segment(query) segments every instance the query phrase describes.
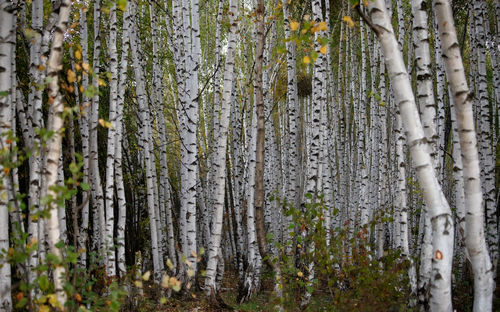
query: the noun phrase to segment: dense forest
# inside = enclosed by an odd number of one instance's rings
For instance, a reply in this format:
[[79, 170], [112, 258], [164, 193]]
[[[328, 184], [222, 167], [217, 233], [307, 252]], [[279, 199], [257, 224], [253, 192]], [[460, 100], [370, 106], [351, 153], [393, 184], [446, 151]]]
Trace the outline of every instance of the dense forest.
[[429, 311], [499, 311], [499, 202], [500, 0], [0, 0], [0, 311]]

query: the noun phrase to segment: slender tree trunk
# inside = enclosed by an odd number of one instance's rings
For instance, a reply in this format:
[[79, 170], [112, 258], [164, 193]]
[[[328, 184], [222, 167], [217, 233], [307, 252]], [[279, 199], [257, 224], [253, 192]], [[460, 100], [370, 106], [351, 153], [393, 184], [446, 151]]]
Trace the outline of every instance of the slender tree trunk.
[[104, 261], [106, 260], [105, 247], [105, 210], [102, 186], [99, 169], [98, 148], [98, 143], [97, 139], [98, 135], [99, 89], [99, 84], [98, 80], [100, 69], [101, 35], [100, 30], [100, 0], [97, 0], [94, 4], [94, 42], [93, 67], [93, 71], [95, 75], [92, 84], [95, 90], [92, 101], [89, 123], [89, 166], [91, 186], [93, 217], [93, 238], [92, 245], [94, 249], [100, 251]]
[[487, 242], [489, 249], [493, 266], [495, 267], [498, 257], [498, 232], [496, 212], [497, 205], [496, 200], [495, 175], [495, 154], [492, 145], [492, 133], [496, 132], [491, 128], [490, 101], [488, 89], [486, 58], [486, 44], [487, 40], [485, 28], [486, 21], [483, 15], [483, 11], [484, 1], [474, 0], [474, 18], [476, 38], [473, 50], [477, 56], [477, 86], [476, 91], [478, 95], [478, 109], [479, 113], [478, 138], [482, 188], [482, 192], [484, 195], [484, 202], [486, 214], [486, 224]]
[[[13, 105], [12, 101], [13, 97], [12, 88], [13, 83], [12, 79], [13, 67], [12, 61], [15, 57], [15, 40], [16, 28], [15, 23], [16, 3], [4, 1], [0, 5], [0, 121], [1, 125], [0, 134], [0, 148], [5, 151], [10, 152], [11, 147], [8, 141], [9, 131], [13, 130]], [[12, 168], [5, 167], [0, 163], [0, 172], [2, 172], [0, 199], [0, 250], [4, 252], [9, 251], [9, 217], [8, 192], [13, 186], [10, 180], [9, 172]], [[0, 257], [0, 311], [8, 312], [12, 310], [11, 283], [11, 266], [4, 256]]]
[[[46, 162], [45, 167], [44, 180], [42, 194], [46, 194], [55, 199], [57, 195], [51, 187], [57, 185], [57, 176], [60, 152], [62, 147], [62, 134], [64, 121], [62, 117], [64, 106], [62, 95], [59, 91], [59, 83], [58, 74], [60, 70], [62, 62], [64, 36], [69, 22], [72, 0], [64, 0], [60, 3], [59, 16], [48, 61], [47, 72], [47, 76], [51, 78], [48, 88], [49, 102], [50, 104], [48, 121], [48, 127], [49, 131], [53, 131], [53, 135], [47, 146]], [[47, 229], [49, 236], [49, 244], [51, 253], [55, 255], [58, 259], [62, 260], [62, 255], [60, 250], [56, 245], [60, 240], [60, 231], [57, 207], [56, 201], [49, 203], [50, 216], [47, 223]], [[56, 266], [53, 270], [53, 275], [55, 291], [59, 305], [63, 308], [67, 298], [64, 290], [65, 270], [64, 266]]]
[[114, 177], [116, 181], [116, 189], [118, 208], [118, 221], [116, 227], [117, 236], [116, 241], [117, 248], [116, 252], [117, 264], [117, 275], [122, 278], [126, 275], [125, 242], [125, 231], [127, 211], [126, 200], [123, 177], [122, 160], [123, 122], [124, 97], [125, 93], [127, 79], [129, 52], [129, 32], [131, 25], [130, 4], [127, 4], [123, 17], [123, 34], [120, 66], [120, 74], [117, 98], [115, 148]]
[[142, 136], [138, 138], [141, 142], [144, 154], [143, 160], [145, 164], [146, 184], [146, 191], [147, 203], [151, 236], [151, 241], [153, 264], [154, 277], [155, 281], [159, 281], [161, 275], [163, 259], [160, 259], [157, 224], [156, 219], [158, 217], [155, 213], [154, 191], [155, 185], [152, 172], [153, 169], [152, 152], [149, 146], [151, 126], [146, 93], [145, 78], [140, 56], [139, 51], [141, 46], [137, 27], [134, 23], [138, 18], [136, 5], [131, 3], [130, 12], [132, 16], [132, 25], [129, 30], [130, 44], [132, 55], [134, 71], [136, 82], [136, 88], [139, 110], [142, 132]]
[[466, 217], [466, 244], [471, 261], [474, 274], [474, 311], [492, 311], [492, 295], [494, 287], [492, 272], [492, 267], [487, 249], [484, 230], [483, 195], [481, 189], [480, 173], [476, 134], [474, 126], [472, 103], [472, 96], [469, 92], [467, 84], [458, 42], [450, 3], [446, 0], [435, 0], [435, 10], [442, 47], [446, 71], [455, 106], [463, 165], [465, 202], [467, 208]]
[[217, 270], [217, 265], [223, 265], [224, 258], [218, 259], [221, 240], [223, 216], [225, 193], [226, 169], [226, 157], [227, 139], [231, 106], [234, 73], [235, 53], [237, 34], [238, 5], [237, 0], [230, 0], [229, 8], [230, 22], [230, 28], [228, 36], [228, 44], [225, 64], [224, 79], [219, 130], [216, 137], [217, 157], [214, 158], [214, 167], [215, 171], [214, 176], [215, 180], [214, 209], [215, 216], [210, 236], [210, 241], [208, 251], [208, 261], [206, 273], [205, 288], [205, 292], [209, 295], [215, 295], [216, 289], [215, 277]]
[[118, 82], [118, 56], [116, 44], [117, 30], [117, 21], [116, 4], [112, 4], [110, 11], [110, 26], [109, 41], [107, 44], [109, 52], [110, 68], [111, 77], [110, 86], [109, 121], [112, 126], [108, 128], [107, 143], [106, 174], [106, 179], [105, 194], [106, 198], [105, 205], [105, 239], [106, 261], [106, 274], [110, 277], [116, 276], [116, 255], [114, 245], [114, 208], [115, 172], [116, 138], [117, 118]]
[[[81, 105], [83, 112], [80, 117], [79, 122], [82, 148], [83, 160], [83, 177], [82, 182], [88, 184], [90, 175], [89, 166], [89, 113], [84, 110], [88, 109], [89, 103], [89, 99], [85, 95], [85, 91], [82, 94], [82, 105]], [[78, 238], [78, 249], [84, 251], [79, 254], [79, 260], [78, 265], [82, 268], [86, 268], [87, 256], [88, 237], [89, 217], [89, 201], [85, 199], [81, 212], [81, 217], [80, 232]], [[86, 10], [83, 8], [80, 9], [80, 24], [82, 55], [82, 62], [88, 65], [88, 30], [86, 14]], [[82, 76], [82, 83], [81, 85], [84, 91], [88, 88], [88, 75], [84, 74]], [[86, 197], [91, 196], [87, 192]]]
[[453, 222], [450, 208], [444, 197], [434, 169], [422, 125], [418, 117], [418, 113], [406, 68], [395, 37], [383, 0], [377, 0], [369, 3], [368, 10], [372, 19], [372, 26], [380, 42], [385, 59], [389, 75], [394, 92], [394, 98], [398, 104], [407, 136], [408, 144], [417, 173], [421, 188], [432, 220], [433, 238], [433, 263], [431, 283], [431, 295], [430, 308], [434, 311], [452, 311], [451, 296], [451, 270], [453, 255]]
[[274, 266], [267, 255], [266, 238], [266, 233], [264, 223], [264, 198], [265, 194], [264, 185], [264, 167], [265, 137], [264, 94], [262, 77], [263, 75], [263, 59], [265, 40], [265, 9], [264, 0], [257, 0], [257, 17], [256, 37], [255, 66], [255, 77], [254, 81], [256, 110], [257, 115], [256, 154], [255, 181], [255, 226], [257, 237], [257, 243], [261, 257], [268, 259], [267, 264], [272, 268]]

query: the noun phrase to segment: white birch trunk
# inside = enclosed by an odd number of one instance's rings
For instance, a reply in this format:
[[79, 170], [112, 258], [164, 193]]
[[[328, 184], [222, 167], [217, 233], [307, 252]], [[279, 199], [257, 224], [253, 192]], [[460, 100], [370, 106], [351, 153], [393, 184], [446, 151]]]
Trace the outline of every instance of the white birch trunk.
[[[62, 96], [59, 91], [59, 84], [58, 75], [62, 63], [64, 35], [68, 26], [72, 0], [63, 0], [60, 4], [59, 15], [48, 62], [47, 71], [47, 76], [51, 78], [48, 88], [48, 92], [50, 105], [48, 121], [48, 127], [49, 131], [53, 131], [53, 135], [51, 139], [48, 143], [45, 164], [44, 180], [42, 194], [46, 194], [55, 199], [57, 195], [50, 187], [57, 185], [58, 168], [60, 152], [62, 147], [62, 138], [64, 122], [62, 115], [64, 108], [64, 104]], [[56, 202], [51, 202], [49, 205], [50, 216], [47, 223], [47, 230], [49, 238], [50, 252], [62, 261], [62, 255], [60, 249], [55, 245], [61, 240], [57, 206]], [[63, 288], [65, 279], [65, 268], [62, 266], [57, 266], [53, 270], [54, 287], [58, 302], [61, 307], [64, 307], [67, 297]]]
[[492, 307], [492, 293], [494, 288], [491, 263], [486, 244], [483, 222], [484, 216], [482, 203], [483, 199], [481, 188], [480, 173], [476, 134], [474, 128], [474, 123], [472, 107], [472, 98], [468, 88], [459, 47], [450, 3], [446, 0], [435, 0], [435, 10], [439, 31], [447, 76], [453, 96], [457, 118], [458, 129], [462, 154], [464, 181], [465, 203], [467, 208], [466, 217], [466, 244], [469, 254], [474, 274], [474, 311], [490, 311]]
[[484, 195], [484, 202], [486, 214], [486, 225], [487, 241], [489, 248], [492, 263], [494, 268], [498, 259], [498, 233], [496, 211], [495, 162], [496, 156], [492, 147], [492, 133], [496, 131], [491, 129], [490, 114], [490, 100], [488, 92], [488, 88], [486, 58], [486, 47], [485, 45], [487, 41], [485, 29], [485, 19], [483, 15], [482, 9], [485, 4], [484, 1], [474, 0], [474, 18], [476, 38], [473, 49], [477, 56], [477, 86], [476, 91], [478, 95], [478, 109], [479, 113], [478, 126], [479, 152], [481, 173], [482, 191]]
[[[292, 40], [288, 40], [285, 44], [287, 51], [287, 94], [288, 116], [288, 124], [289, 122], [288, 134], [290, 149], [288, 150], [290, 163], [289, 162], [288, 184], [288, 188], [286, 192], [286, 199], [297, 209], [300, 204], [300, 185], [298, 179], [299, 162], [298, 125], [298, 120], [299, 104], [297, 92], [296, 49], [296, 43]], [[287, 0], [283, 0], [283, 12], [285, 28], [285, 37], [290, 38], [292, 34], [290, 30], [290, 16]], [[291, 216], [286, 217], [284, 244], [286, 244], [290, 241], [288, 225], [291, 223]], [[287, 253], [291, 252], [291, 244], [287, 246]]]
[[[13, 70], [12, 61], [15, 56], [15, 34], [16, 32], [15, 19], [16, 10], [15, 3], [5, 2], [0, 3], [0, 121], [1, 125], [0, 136], [0, 147], [9, 151], [11, 145], [7, 142], [8, 136], [8, 132], [13, 130], [13, 108], [12, 98], [13, 100], [12, 88], [13, 84], [12, 77]], [[0, 249], [2, 252], [0, 259], [0, 311], [8, 312], [12, 310], [11, 283], [11, 264], [6, 260], [6, 256], [9, 249], [9, 209], [8, 200], [9, 196], [8, 192], [13, 186], [10, 180], [9, 173], [10, 168], [5, 168], [0, 164], [0, 169], [2, 173], [1, 183], [2, 189], [0, 192]]]
[[432, 311], [451, 311], [451, 268], [453, 256], [453, 224], [450, 208], [444, 198], [428, 149], [422, 125], [419, 118], [409, 79], [402, 56], [399, 51], [392, 27], [383, 0], [377, 0], [369, 3], [368, 9], [374, 25], [374, 29], [380, 42], [393, 88], [394, 92], [394, 97], [399, 106], [402, 119], [407, 135], [408, 144], [426, 203], [429, 209], [433, 231], [433, 269], [430, 306]]
[[117, 21], [116, 4], [113, 4], [110, 9], [110, 25], [109, 40], [107, 44], [109, 53], [110, 73], [111, 73], [110, 90], [109, 115], [108, 121], [112, 124], [108, 129], [107, 142], [106, 175], [105, 197], [105, 240], [106, 270], [107, 276], [112, 277], [116, 276], [116, 255], [114, 245], [114, 207], [115, 173], [116, 137], [117, 120], [118, 80], [118, 69], [117, 36]]
[[117, 236], [116, 241], [117, 248], [116, 252], [117, 264], [117, 275], [123, 278], [126, 274], [125, 251], [125, 231], [127, 210], [126, 203], [123, 177], [122, 162], [123, 121], [124, 96], [126, 88], [128, 64], [129, 52], [129, 32], [131, 20], [130, 11], [130, 6], [128, 3], [123, 16], [123, 34], [120, 67], [120, 71], [119, 86], [117, 92], [116, 130], [115, 137], [115, 149], [114, 176], [116, 183], [116, 188], [118, 208], [118, 219], [116, 227]]
[[131, 26], [129, 31], [130, 45], [132, 55], [134, 71], [136, 82], [136, 89], [139, 108], [139, 112], [141, 121], [142, 135], [139, 139], [143, 148], [144, 156], [143, 160], [145, 164], [146, 184], [146, 190], [148, 211], [150, 222], [151, 242], [153, 263], [154, 279], [156, 282], [161, 278], [161, 267], [162, 265], [159, 250], [157, 225], [155, 211], [154, 194], [155, 182], [153, 179], [152, 170], [154, 170], [151, 152], [149, 146], [150, 134], [150, 123], [146, 93], [145, 78], [143, 69], [140, 58], [139, 51], [141, 45], [138, 36], [138, 30], [134, 23], [134, 19], [137, 20], [137, 8], [131, 3], [130, 13], [133, 17]]
[[93, 97], [89, 122], [89, 166], [91, 186], [93, 217], [93, 238], [92, 245], [95, 250], [99, 250], [102, 256], [103, 261], [106, 260], [105, 237], [105, 218], [104, 209], [105, 211], [102, 185], [99, 171], [98, 150], [97, 134], [98, 126], [99, 96], [99, 86], [97, 77], [99, 76], [100, 68], [101, 37], [100, 30], [100, 0], [95, 2], [94, 7], [94, 40], [93, 71], [96, 76], [91, 83], [96, 90]]
[[221, 111], [219, 128], [216, 139], [217, 157], [214, 158], [214, 168], [215, 172], [214, 176], [215, 180], [214, 209], [215, 216], [211, 231], [210, 240], [208, 251], [208, 262], [206, 271], [205, 292], [209, 295], [213, 294], [217, 291], [216, 287], [215, 278], [218, 263], [223, 265], [224, 259], [218, 259], [221, 239], [223, 216], [225, 193], [226, 169], [226, 157], [227, 139], [232, 96], [231, 92], [233, 87], [235, 57], [237, 21], [238, 17], [238, 9], [236, 0], [230, 0], [229, 6], [230, 24], [230, 28], [228, 36], [228, 45], [225, 63], [224, 80], [222, 95]]
[[[83, 159], [83, 177], [82, 182], [88, 184], [90, 175], [89, 168], [89, 111], [88, 113], [89, 100], [83, 92], [82, 97], [82, 109], [83, 111], [79, 120]], [[86, 267], [87, 257], [88, 231], [89, 221], [89, 201], [87, 200], [83, 205], [81, 212], [81, 220], [78, 242], [78, 249], [84, 251], [79, 254], [79, 267], [84, 268]], [[88, 29], [85, 8], [80, 8], [80, 30], [82, 53], [82, 62], [88, 65]], [[81, 86], [85, 91], [88, 87], [88, 76], [84, 74], [82, 76], [82, 82]], [[87, 193], [84, 197], [91, 196]]]

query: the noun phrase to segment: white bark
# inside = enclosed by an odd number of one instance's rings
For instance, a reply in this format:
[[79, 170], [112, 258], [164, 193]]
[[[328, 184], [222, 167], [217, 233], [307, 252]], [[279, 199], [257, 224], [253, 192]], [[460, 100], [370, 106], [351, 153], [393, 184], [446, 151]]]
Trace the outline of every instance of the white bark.
[[228, 37], [228, 45], [225, 63], [224, 80], [222, 95], [221, 111], [219, 128], [216, 139], [217, 157], [215, 157], [213, 165], [215, 170], [214, 176], [215, 180], [214, 208], [215, 218], [211, 229], [210, 242], [208, 252], [208, 261], [206, 273], [205, 290], [209, 295], [216, 292], [215, 276], [217, 268], [218, 262], [223, 262], [223, 259], [218, 259], [221, 238], [225, 194], [226, 168], [226, 156], [227, 140], [229, 121], [229, 116], [231, 109], [232, 92], [233, 85], [234, 73], [237, 21], [238, 15], [237, 0], [230, 0], [229, 6], [230, 26]]
[[118, 207], [117, 237], [116, 242], [117, 248], [116, 252], [117, 264], [117, 274], [121, 277], [126, 276], [125, 255], [125, 231], [127, 210], [122, 170], [122, 152], [123, 130], [123, 119], [124, 97], [126, 87], [129, 52], [129, 32], [131, 19], [130, 12], [130, 5], [127, 4], [123, 17], [123, 34], [120, 66], [120, 76], [117, 99], [115, 146], [115, 159], [114, 166]]
[[[139, 111], [142, 131], [142, 135], [139, 139], [143, 148], [144, 155], [143, 160], [145, 162], [146, 182], [147, 203], [150, 222], [151, 241], [154, 277], [156, 282], [160, 278], [162, 265], [160, 257], [158, 239], [158, 234], [155, 211], [154, 194], [155, 182], [153, 179], [152, 170], [154, 170], [151, 152], [149, 146], [150, 134], [149, 136], [151, 123], [149, 116], [147, 99], [146, 94], [145, 78], [143, 68], [141, 64], [139, 52], [140, 44], [137, 27], [132, 20], [132, 25], [129, 30], [130, 46], [132, 53], [133, 64], [136, 83], [137, 98], [139, 106]], [[130, 13], [137, 21], [137, 9], [134, 4], [131, 4]]]
[[[57, 185], [57, 176], [60, 152], [62, 147], [62, 134], [64, 123], [62, 116], [64, 109], [64, 105], [62, 96], [59, 92], [59, 84], [58, 75], [62, 62], [63, 47], [64, 35], [68, 26], [72, 0], [63, 0], [59, 9], [59, 16], [55, 30], [47, 68], [47, 76], [51, 78], [48, 87], [48, 91], [50, 107], [49, 111], [48, 126], [49, 131], [53, 131], [53, 135], [48, 144], [47, 149], [43, 187], [42, 194], [46, 194], [56, 199], [57, 195], [50, 187]], [[61, 240], [60, 232], [57, 205], [56, 201], [49, 204], [50, 216], [47, 223], [50, 251], [58, 258], [62, 261], [62, 255], [60, 249], [55, 245]], [[67, 298], [64, 290], [65, 270], [64, 266], [58, 266], [53, 269], [53, 276], [55, 292], [60, 306], [63, 307]]]
[[[196, 251], [197, 241], [196, 222], [197, 218], [196, 213], [197, 194], [196, 189], [196, 184], [198, 180], [198, 153], [197, 142], [198, 112], [198, 72], [201, 51], [200, 42], [198, 0], [178, 0], [173, 3], [181, 16], [174, 30], [181, 50], [181, 61], [176, 69], [180, 78], [190, 77], [179, 86], [180, 100], [178, 111], [178, 115], [181, 133], [181, 160], [182, 164], [180, 169], [181, 183], [180, 231], [182, 252], [189, 262], [183, 263], [185, 270], [190, 268], [196, 273], [197, 268]], [[190, 279], [186, 275], [186, 280]]]
[[92, 245], [95, 250], [100, 250], [104, 262], [106, 260], [105, 247], [105, 211], [102, 185], [99, 171], [98, 150], [97, 134], [98, 126], [99, 96], [99, 86], [97, 77], [99, 77], [100, 67], [101, 38], [100, 29], [100, 21], [101, 17], [100, 0], [94, 3], [94, 38], [93, 71], [96, 76], [93, 80], [92, 84], [95, 90], [92, 100], [89, 123], [89, 166], [91, 186], [93, 217], [93, 238]]
[[451, 311], [451, 268], [453, 256], [453, 224], [450, 208], [444, 198], [428, 149], [422, 125], [418, 116], [418, 112], [408, 76], [402, 56], [399, 51], [397, 42], [384, 4], [382, 0], [378, 0], [369, 3], [368, 8], [379, 40], [383, 51], [389, 75], [394, 92], [394, 97], [399, 107], [403, 123], [406, 131], [408, 143], [423, 194], [432, 220], [433, 236], [433, 257], [434, 255], [430, 306], [432, 311]]
[[456, 111], [463, 165], [465, 203], [467, 208], [466, 219], [466, 244], [469, 254], [474, 274], [474, 311], [490, 311], [492, 307], [492, 293], [494, 288], [491, 263], [486, 244], [483, 222], [484, 217], [483, 208], [483, 198], [481, 189], [480, 172], [477, 145], [472, 106], [472, 99], [467, 85], [450, 3], [446, 0], [435, 0], [435, 9], [446, 69], [449, 85], [452, 92]]
[[[287, 88], [288, 120], [289, 125], [288, 132], [288, 136], [290, 147], [288, 151], [289, 157], [288, 189], [286, 192], [286, 198], [295, 208], [299, 207], [300, 201], [300, 186], [298, 178], [299, 162], [298, 125], [298, 120], [299, 104], [297, 92], [296, 47], [294, 40], [290, 40], [285, 43], [287, 51], [287, 77], [288, 81]], [[291, 32], [289, 26], [290, 20], [288, 4], [288, 0], [283, 0], [283, 10], [285, 29], [285, 38], [291, 38]], [[291, 221], [291, 216], [286, 219], [284, 244], [289, 242], [289, 234], [288, 225]], [[287, 248], [287, 252], [290, 252], [291, 244]]]
[[109, 116], [108, 120], [112, 126], [108, 129], [107, 142], [106, 174], [105, 197], [105, 230], [106, 270], [107, 276], [112, 277], [116, 276], [116, 255], [114, 245], [114, 209], [115, 171], [116, 140], [118, 93], [118, 68], [117, 37], [117, 23], [116, 4], [113, 4], [110, 9], [110, 26], [109, 39], [107, 44], [109, 53], [109, 60], [111, 77], [110, 88]]
[[486, 61], [486, 44], [487, 40], [485, 28], [486, 21], [483, 15], [483, 11], [484, 1], [474, 0], [474, 18], [476, 38], [473, 50], [477, 56], [477, 78], [478, 107], [479, 114], [478, 125], [479, 152], [481, 173], [482, 191], [484, 195], [484, 202], [486, 214], [486, 221], [487, 241], [493, 265], [495, 266], [498, 256], [498, 233], [496, 211], [495, 162], [496, 156], [492, 147], [492, 134], [496, 131], [491, 129], [490, 114], [490, 100], [488, 92], [488, 87]]
[[[88, 99], [83, 92], [82, 97], [82, 106], [83, 112], [79, 120], [82, 147], [83, 161], [83, 177], [82, 182], [89, 184], [89, 169], [89, 112], [85, 110], [89, 105]], [[85, 268], [87, 260], [88, 228], [89, 224], [89, 201], [86, 201], [83, 206], [81, 212], [81, 220], [78, 242], [78, 249], [84, 251], [80, 253], [79, 260], [79, 266]], [[88, 29], [85, 9], [83, 7], [80, 11], [80, 30], [82, 53], [82, 62], [88, 64]], [[85, 91], [88, 87], [88, 76], [84, 74], [82, 76], [82, 82], [81, 86]], [[88, 193], [83, 196], [86, 197], [90, 195]]]
[[[8, 137], [8, 132], [13, 130], [13, 102], [12, 86], [13, 84], [12, 77], [13, 70], [12, 61], [15, 55], [15, 37], [16, 29], [15, 24], [16, 4], [4, 1], [0, 5], [0, 121], [1, 125], [0, 134], [0, 148], [9, 151], [11, 146], [7, 141]], [[12, 168], [5, 168], [0, 164], [0, 172], [2, 172], [1, 181], [2, 187], [0, 193], [0, 251], [2, 251], [0, 258], [0, 311], [8, 312], [12, 310], [11, 283], [11, 267], [6, 258], [9, 247], [9, 217], [8, 192], [13, 186], [10, 179], [8, 170]]]

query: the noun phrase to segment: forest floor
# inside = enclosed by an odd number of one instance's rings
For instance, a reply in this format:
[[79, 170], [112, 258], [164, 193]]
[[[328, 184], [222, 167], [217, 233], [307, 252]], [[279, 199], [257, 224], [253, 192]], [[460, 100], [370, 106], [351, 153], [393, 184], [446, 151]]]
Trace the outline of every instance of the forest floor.
[[[238, 272], [233, 268], [227, 267], [221, 287], [217, 303], [209, 299], [198, 286], [190, 293], [182, 292], [173, 294], [162, 303], [162, 297], [165, 297], [158, 286], [144, 283], [144, 296], [129, 297], [119, 311], [124, 312], [146, 312], [150, 311], [163, 312], [181, 311], [192, 312], [239, 311], [274, 311], [273, 306], [274, 299], [273, 294], [273, 279], [269, 273], [263, 272], [261, 278], [262, 284], [257, 294], [251, 297], [249, 301], [242, 303], [238, 303]], [[360, 293], [356, 291], [343, 293], [342, 297], [354, 296], [358, 299], [351, 302], [339, 299], [343, 303], [338, 303], [332, 299], [332, 294], [320, 289], [315, 291], [309, 305], [304, 310], [300, 306], [300, 294], [288, 296], [294, 298], [294, 303], [285, 303], [285, 311], [378, 311], [418, 311], [405, 305], [408, 301], [393, 300], [377, 290], [378, 286], [373, 284], [373, 288]], [[467, 282], [454, 285], [454, 311], [461, 312], [471, 311], [473, 298], [470, 284]], [[500, 311], [500, 285], [497, 285], [493, 311]], [[197, 281], [200, 286], [204, 283], [202, 278]], [[374, 301], [373, 296], [378, 297]]]
[[[201, 289], [196, 289], [191, 294], [183, 293], [174, 293], [167, 299], [165, 303], [161, 303], [161, 292], [153, 285], [144, 284], [144, 295], [136, 298], [129, 298], [127, 302], [123, 305], [120, 311], [125, 312], [144, 312], [151, 311], [162, 312], [181, 311], [204, 312], [227, 311], [273, 311], [273, 284], [271, 276], [264, 272], [261, 277], [262, 284], [257, 294], [251, 297], [249, 301], [242, 303], [237, 302], [238, 298], [238, 278], [236, 270], [229, 268], [225, 272], [218, 300], [222, 304], [217, 305], [206, 296]], [[331, 304], [315, 297], [309, 306], [305, 311], [328, 311]], [[292, 310], [300, 311], [298, 306]], [[202, 283], [204, 281], [199, 279], [198, 283]], [[131, 300], [136, 301], [132, 304]]]
[[[178, 294], [174, 293], [170, 298], [168, 298], [166, 303], [162, 304], [159, 299], [158, 292], [151, 287], [149, 291], [147, 285], [144, 297], [138, 300], [137, 306], [132, 309], [126, 307], [121, 311], [153, 311], [162, 312], [181, 311], [204, 312], [227, 311], [273, 311], [270, 304], [272, 293], [272, 285], [269, 280], [264, 276], [260, 291], [248, 301], [241, 304], [237, 302], [238, 292], [238, 279], [237, 272], [230, 270], [225, 272], [221, 288], [219, 300], [225, 307], [216, 305], [210, 300], [206, 296], [200, 288], [189, 294]], [[204, 281], [200, 279], [199, 283]]]

